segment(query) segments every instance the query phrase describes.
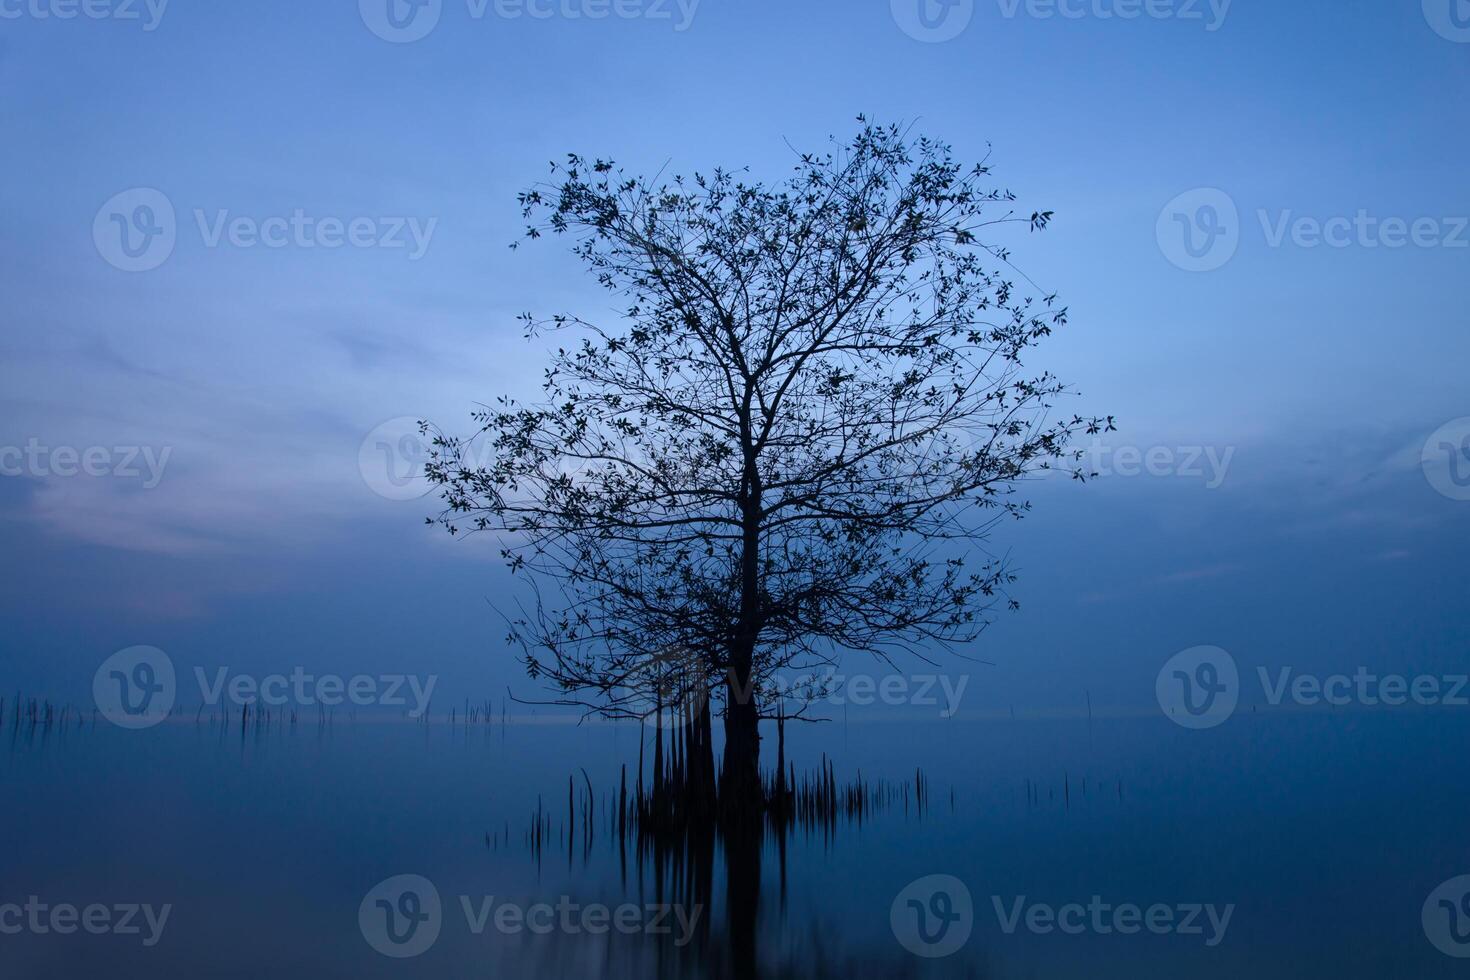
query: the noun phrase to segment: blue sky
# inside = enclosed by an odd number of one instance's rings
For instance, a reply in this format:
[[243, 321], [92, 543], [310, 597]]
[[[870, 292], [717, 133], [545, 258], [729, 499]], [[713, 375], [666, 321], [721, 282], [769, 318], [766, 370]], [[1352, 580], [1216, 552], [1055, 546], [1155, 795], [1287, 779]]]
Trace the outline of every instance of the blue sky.
[[[634, 2], [616, 8], [639, 16], [588, 18], [597, 0], [557, 0], [544, 19], [444, 0], [432, 31], [409, 44], [377, 36], [373, 2], [101, 4], [106, 19], [58, 19], [66, 0], [0, 0], [0, 205], [0, 446], [169, 450], [161, 480], [60, 474], [36, 467], [0, 478], [1, 680], [63, 699], [84, 700], [95, 665], [120, 647], [151, 643], [188, 665], [441, 673], [443, 690], [486, 696], [518, 681], [489, 602], [506, 596], [491, 542], [452, 543], [421, 526], [430, 502], [388, 500], [372, 491], [358, 467], [362, 442], [385, 420], [412, 415], [463, 430], [474, 403], [535, 387], [545, 345], [523, 341], [515, 314], [572, 311], [607, 320], [611, 306], [556, 241], [510, 252], [522, 226], [514, 196], [569, 150], [612, 157], [638, 171], [750, 166], [754, 177], [781, 179], [802, 150], [853, 131], [855, 115], [908, 123], [991, 165], [1025, 208], [1057, 211], [1051, 230], [1007, 241], [1024, 273], [1072, 307], [1072, 322], [1035, 359], [1079, 388], [1076, 410], [1119, 416], [1108, 446], [1161, 451], [1155, 475], [1116, 473], [1091, 485], [1037, 484], [1037, 513], [996, 540], [1022, 566], [1021, 608], [977, 648], [976, 704], [1074, 705], [1083, 689], [1105, 704], [1146, 704], [1157, 665], [1183, 647], [1217, 642], [1246, 662], [1445, 670], [1464, 662], [1468, 501], [1436, 492], [1419, 461], [1430, 433], [1470, 413], [1464, 367], [1470, 357], [1467, 149], [1470, 48], [1445, 2], [1164, 3], [1170, 17], [1119, 18], [1128, 0], [1047, 5], [975, 0], [957, 37], [934, 43], [915, 38], [902, 0]], [[139, 187], [157, 191], [175, 212], [173, 252], [151, 271], [124, 272], [93, 232], [115, 213], [134, 218]], [[1209, 272], [1185, 271], [1166, 205], [1196, 221], [1204, 189], [1219, 189], [1236, 212], [1229, 261]], [[367, 222], [364, 241], [409, 241], [405, 247], [266, 247], [214, 229], [243, 217], [246, 229], [295, 216]], [[1355, 222], [1342, 247], [1313, 244], [1312, 223]], [[1217, 479], [1189, 474], [1207, 449], [1229, 462]], [[1422, 243], [1391, 247], [1391, 221], [1419, 227]]]

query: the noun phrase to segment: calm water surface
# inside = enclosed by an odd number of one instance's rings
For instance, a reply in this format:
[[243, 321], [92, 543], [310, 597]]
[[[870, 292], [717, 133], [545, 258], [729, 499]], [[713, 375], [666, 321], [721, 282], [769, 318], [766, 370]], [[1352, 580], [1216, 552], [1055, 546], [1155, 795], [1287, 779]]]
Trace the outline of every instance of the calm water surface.
[[[180, 718], [142, 733], [73, 721], [66, 730], [5, 726], [0, 744], [0, 903], [171, 906], [154, 945], [140, 912], [140, 935], [0, 934], [0, 976], [17, 977], [731, 976], [740, 956], [751, 956], [766, 976], [1371, 978], [1464, 976], [1468, 965], [1435, 949], [1420, 918], [1427, 899], [1444, 881], [1470, 873], [1469, 793], [1464, 758], [1470, 727], [1463, 711], [1419, 710], [1245, 714], [1210, 732], [1185, 731], [1160, 717], [831, 724], [790, 733], [788, 749], [800, 771], [831, 755], [838, 779], [903, 780], [921, 765], [931, 788], [927, 811], [901, 799], [864, 819], [768, 837], [759, 848], [700, 845], [674, 856], [619, 846], [607, 812], [622, 763], [636, 770], [640, 729], [527, 722], [472, 727], [347, 718], [260, 731]], [[389, 911], [374, 904], [374, 888], [400, 874], [426, 878], [439, 897], [438, 933], [417, 957], [398, 959], [377, 952]], [[646, 928], [654, 905], [676, 905], [663, 936], [558, 926], [546, 934], [495, 926], [495, 910], [538, 905], [634, 907]], [[1068, 931], [1048, 926], [1047, 909], [1103, 903], [1107, 927], [1117, 905], [1166, 906], [1180, 923], [1194, 906], [1198, 932], [1119, 933], [1072, 912]], [[596, 797], [591, 841], [581, 824], [565, 836], [568, 779], [583, 800], [589, 779]], [[948, 922], [952, 955], [929, 959], [909, 951], [921, 911], [931, 938]], [[959, 879], [970, 901], [950, 886], [940, 906], [920, 880], [934, 874]], [[526, 842], [537, 805], [553, 814], [544, 848]], [[731, 914], [731, 891], [759, 895], [752, 922]], [[393, 915], [431, 914], [392, 899]]]

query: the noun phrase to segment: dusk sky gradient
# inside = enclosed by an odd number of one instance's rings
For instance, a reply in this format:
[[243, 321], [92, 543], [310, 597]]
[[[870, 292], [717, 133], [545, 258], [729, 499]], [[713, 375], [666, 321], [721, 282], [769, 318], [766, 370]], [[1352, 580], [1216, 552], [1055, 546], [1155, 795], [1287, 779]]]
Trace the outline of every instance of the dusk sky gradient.
[[[554, 237], [509, 250], [524, 230], [515, 198], [569, 151], [613, 158], [634, 172], [750, 167], [752, 180], [781, 181], [803, 151], [852, 134], [859, 112], [949, 141], [966, 161], [990, 155], [996, 183], [1018, 193], [1017, 212], [1056, 211], [1045, 233], [1003, 232], [1019, 271], [1071, 308], [1071, 325], [1043, 344], [1029, 367], [1051, 369], [1080, 392], [1057, 410], [1118, 417], [1106, 446], [1230, 458], [1217, 487], [1186, 473], [1035, 482], [1031, 517], [999, 529], [992, 547], [1018, 564], [1020, 612], [1004, 614], [972, 653], [967, 710], [1149, 707], [1157, 668], [1179, 649], [1216, 643], [1243, 665], [1462, 672], [1470, 629], [1470, 500], [1437, 492], [1420, 463], [1430, 433], [1470, 414], [1470, 230], [1454, 225], [1470, 213], [1470, 45], [1440, 34], [1419, 2], [1235, 1], [1214, 31], [1202, 20], [1099, 18], [1109, 0], [1074, 4], [1082, 18], [1036, 17], [999, 0], [978, 0], [968, 29], [941, 44], [909, 37], [885, 0], [701, 0], [686, 31], [673, 19], [473, 18], [463, 0], [445, 0], [438, 27], [416, 43], [389, 43], [370, 31], [354, 1], [225, 3], [172, 0], [154, 31], [135, 21], [0, 18], [0, 447], [169, 447], [159, 486], [119, 477], [0, 475], [0, 684], [62, 701], [85, 702], [96, 666], [113, 651], [142, 643], [163, 648], [185, 669], [438, 673], [443, 702], [540, 693], [513, 662], [492, 604], [511, 595], [492, 539], [453, 540], [423, 523], [435, 500], [390, 501], [372, 492], [359, 469], [359, 447], [382, 421], [412, 415], [467, 433], [473, 407], [502, 393], [534, 396], [551, 338], [524, 339], [516, 314], [573, 312], [612, 323], [617, 307]], [[194, 214], [436, 221], [421, 259], [400, 248], [209, 247]], [[160, 190], [177, 210], [177, 248], [156, 270], [124, 273], [99, 254], [92, 227], [104, 202], [134, 187]], [[1157, 230], [1169, 202], [1199, 188], [1220, 188], [1238, 208], [1239, 252], [1214, 272], [1179, 269]], [[1441, 238], [1431, 246], [1271, 244], [1282, 220], [1352, 218], [1363, 212], [1375, 221], [1433, 219]]]

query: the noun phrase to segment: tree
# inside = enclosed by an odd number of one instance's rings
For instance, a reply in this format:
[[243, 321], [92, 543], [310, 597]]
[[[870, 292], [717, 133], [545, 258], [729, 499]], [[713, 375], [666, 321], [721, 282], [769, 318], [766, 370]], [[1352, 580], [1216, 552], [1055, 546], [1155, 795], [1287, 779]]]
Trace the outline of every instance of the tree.
[[[529, 574], [535, 597], [509, 619], [530, 676], [550, 682], [562, 700], [616, 717], [645, 716], [666, 706], [645, 679], [676, 669], [682, 686], [708, 692], [724, 715], [721, 805], [759, 806], [762, 699], [779, 672], [865, 651], [891, 663], [900, 652], [927, 658], [977, 639], [1013, 577], [1004, 561], [985, 555], [982, 544], [998, 519], [1027, 512], [1017, 484], [1036, 470], [1073, 467], [1081, 454], [1067, 448], [1075, 433], [1111, 429], [1111, 419], [1049, 416], [1065, 387], [1049, 374], [1023, 375], [1021, 355], [1068, 319], [1053, 296], [1023, 297], [1007, 274], [1009, 252], [987, 239], [1008, 223], [1042, 230], [1052, 213], [1015, 214], [1012, 194], [984, 186], [990, 169], [957, 165], [947, 145], [863, 120], [857, 136], [826, 153], [801, 155], [792, 176], [778, 187], [749, 182], [728, 171], [651, 181], [576, 155], [520, 198], [531, 238], [562, 234], [601, 283], [628, 304], [619, 324], [604, 327], [575, 316], [523, 317], [529, 337], [549, 328], [580, 335], [552, 357], [539, 405], [503, 399], [475, 416], [479, 433], [468, 441], [437, 435], [429, 472], [447, 503], [438, 520], [450, 531], [497, 531], [512, 571]], [[712, 757], [697, 781], [713, 787]]]

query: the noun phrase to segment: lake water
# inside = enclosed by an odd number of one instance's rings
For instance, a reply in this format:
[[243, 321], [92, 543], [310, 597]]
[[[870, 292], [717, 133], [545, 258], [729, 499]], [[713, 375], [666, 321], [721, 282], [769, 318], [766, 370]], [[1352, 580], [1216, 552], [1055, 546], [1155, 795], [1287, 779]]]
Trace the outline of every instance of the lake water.
[[[1158, 714], [1124, 717], [873, 722], [802, 727], [787, 736], [799, 772], [831, 755], [838, 779], [903, 780], [922, 766], [930, 789], [927, 809], [901, 798], [865, 818], [768, 836], [760, 848], [693, 847], [677, 858], [619, 845], [608, 809], [623, 764], [636, 771], [641, 730], [632, 724], [572, 726], [540, 718], [473, 726], [348, 717], [251, 729], [185, 716], [137, 733], [87, 719], [48, 729], [5, 719], [0, 742], [0, 964], [3, 977], [738, 976], [754, 961], [765, 976], [971, 976], [993, 978], [1428, 978], [1466, 975], [1470, 905], [1440, 886], [1470, 872], [1469, 712], [1445, 708], [1242, 713], [1216, 729], [1190, 732]], [[594, 815], [565, 836], [569, 777], [580, 801], [593, 785]], [[527, 843], [537, 805], [552, 815], [542, 848]]]

